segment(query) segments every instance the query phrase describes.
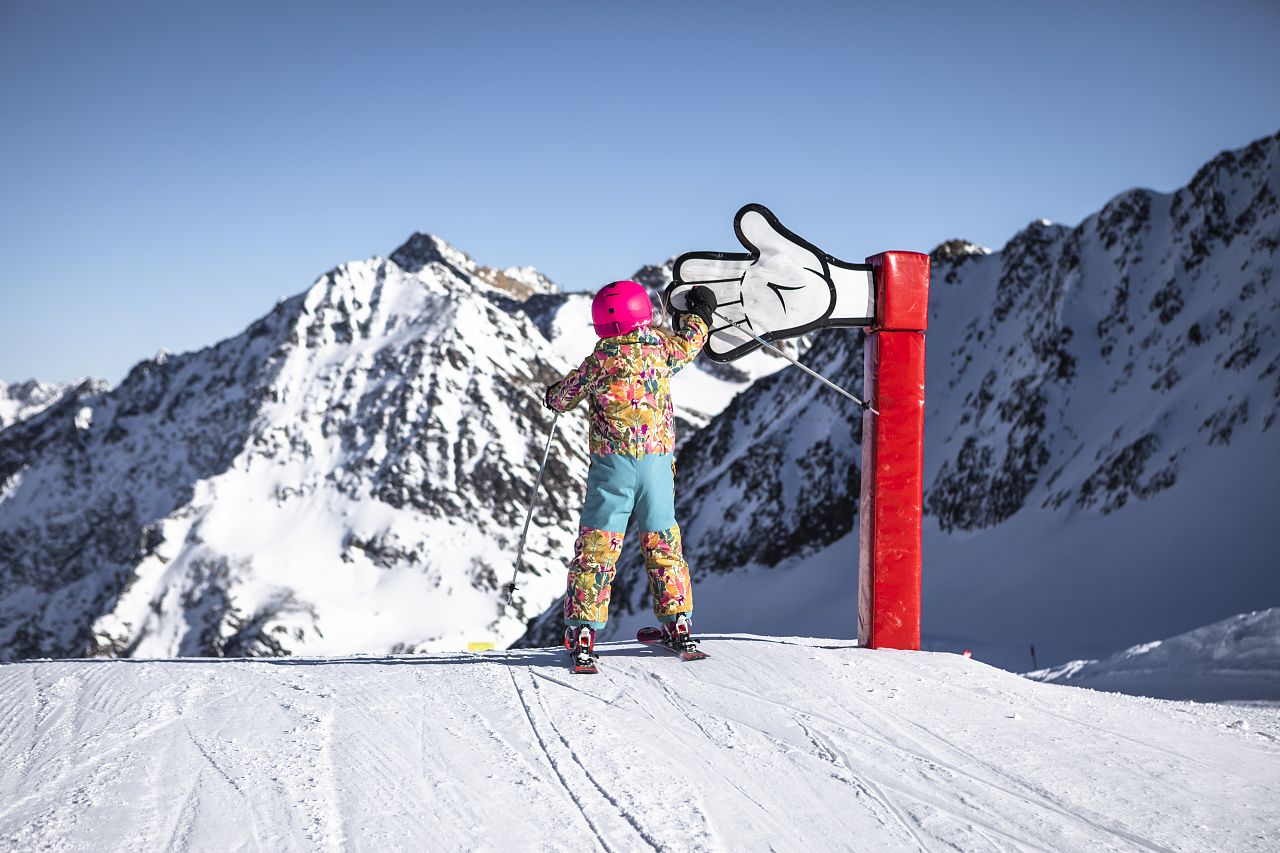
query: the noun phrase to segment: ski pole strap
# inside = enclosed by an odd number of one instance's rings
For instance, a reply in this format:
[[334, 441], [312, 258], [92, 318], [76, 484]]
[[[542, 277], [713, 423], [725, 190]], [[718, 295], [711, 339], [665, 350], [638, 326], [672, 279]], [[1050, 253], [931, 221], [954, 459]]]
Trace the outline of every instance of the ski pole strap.
[[871, 407], [869, 403], [862, 400], [829, 380], [825, 377], [803, 364], [796, 358], [742, 326], [743, 321], [734, 321], [717, 311], [713, 311], [714, 316], [743, 332], [765, 347], [786, 359], [805, 372], [854, 402], [864, 409], [879, 415], [878, 411]]
[[518, 544], [514, 570], [511, 582], [506, 587], [508, 604], [514, 605], [514, 594], [517, 588], [515, 583], [519, 572], [527, 535], [551, 447], [560, 413], [556, 412], [553, 417], [551, 424], [546, 446], [544, 450], [534, 486], [529, 498], [528, 509]]

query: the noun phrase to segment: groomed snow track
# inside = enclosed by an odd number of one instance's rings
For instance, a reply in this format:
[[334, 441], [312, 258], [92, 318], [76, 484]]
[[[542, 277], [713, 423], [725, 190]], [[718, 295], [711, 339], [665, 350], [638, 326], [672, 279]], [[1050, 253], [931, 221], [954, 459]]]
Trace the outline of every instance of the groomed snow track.
[[690, 664], [634, 643], [605, 644], [598, 676], [573, 676], [559, 650], [409, 657], [325, 659], [36, 661], [0, 666], [0, 842], [11, 849], [130, 850], [687, 850], [1275, 850], [1280, 842], [1280, 709], [1167, 702], [1039, 684], [955, 655], [860, 650], [848, 642], [742, 636], [705, 637], [712, 659]]

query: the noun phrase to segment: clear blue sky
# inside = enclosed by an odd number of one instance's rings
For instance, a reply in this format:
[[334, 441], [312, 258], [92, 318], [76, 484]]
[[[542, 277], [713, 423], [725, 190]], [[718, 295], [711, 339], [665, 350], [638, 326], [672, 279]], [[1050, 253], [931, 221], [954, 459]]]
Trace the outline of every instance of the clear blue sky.
[[1034, 217], [1074, 224], [1127, 187], [1174, 189], [1215, 153], [1280, 130], [1280, 2], [857, 3], [616, 3], [22, 2], [0, 1], [0, 380], [120, 377], [158, 349], [197, 349], [236, 332], [337, 263], [390, 252], [415, 229], [437, 233], [488, 265], [534, 265], [567, 289], [588, 289], [684, 250], [734, 248], [730, 217], [746, 201], [766, 203], [789, 226], [835, 254], [855, 259], [886, 248], [923, 250], [955, 235], [998, 247]]

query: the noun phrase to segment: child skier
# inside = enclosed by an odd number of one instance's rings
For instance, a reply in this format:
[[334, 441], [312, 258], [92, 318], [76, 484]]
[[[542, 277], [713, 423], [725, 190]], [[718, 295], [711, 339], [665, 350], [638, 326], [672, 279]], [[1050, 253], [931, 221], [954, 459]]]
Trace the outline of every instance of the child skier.
[[585, 499], [564, 599], [565, 641], [579, 667], [591, 667], [595, 631], [607, 623], [610, 591], [629, 518], [637, 516], [655, 615], [661, 624], [666, 641], [678, 650], [691, 648], [692, 593], [688, 566], [683, 557], [679, 530], [674, 514], [674, 430], [669, 378], [694, 358], [706, 342], [717, 299], [706, 287], [695, 287], [685, 299], [691, 313], [674, 317], [675, 335], [652, 328], [652, 305], [645, 289], [634, 281], [617, 281], [603, 287], [592, 300], [592, 319], [600, 339], [582, 365], [546, 390], [546, 406], [563, 413], [587, 397], [590, 411], [590, 464]]

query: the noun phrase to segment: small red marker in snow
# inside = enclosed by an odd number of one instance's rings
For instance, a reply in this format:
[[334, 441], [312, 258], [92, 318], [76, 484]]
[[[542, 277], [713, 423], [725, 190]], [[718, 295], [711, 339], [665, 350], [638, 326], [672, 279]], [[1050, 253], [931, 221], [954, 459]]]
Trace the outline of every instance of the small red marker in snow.
[[967, 649], [963, 650], [962, 655], [967, 658], [971, 658], [972, 654], [971, 650]]

